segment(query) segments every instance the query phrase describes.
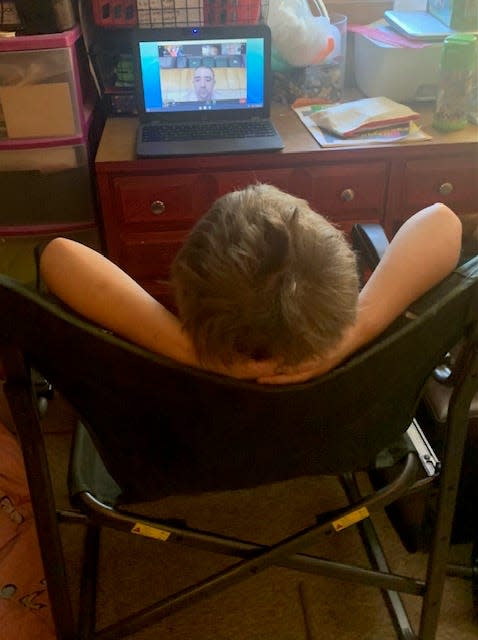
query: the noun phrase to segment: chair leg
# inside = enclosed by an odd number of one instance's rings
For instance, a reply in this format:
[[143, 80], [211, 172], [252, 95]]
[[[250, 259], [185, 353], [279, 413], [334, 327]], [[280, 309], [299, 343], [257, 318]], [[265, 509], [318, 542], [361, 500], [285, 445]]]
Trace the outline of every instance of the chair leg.
[[471, 557], [472, 579], [472, 589], [475, 612], [478, 613], [478, 533], [473, 545]]
[[80, 588], [79, 625], [79, 640], [91, 640], [94, 636], [96, 621], [97, 573], [99, 557], [100, 527], [93, 525], [88, 525], [86, 533], [84, 549], [84, 560]]
[[419, 635], [420, 640], [431, 640], [435, 638], [443, 593], [443, 587], [447, 572], [447, 563], [457, 494], [468, 427], [470, 406], [476, 391], [478, 375], [478, 347], [474, 342], [463, 354], [462, 366], [455, 369], [455, 384], [448, 408], [446, 445], [443, 455], [443, 464], [440, 479], [435, 525], [427, 569], [426, 588], [422, 610]]
[[28, 389], [20, 384], [6, 383], [3, 388], [13, 414], [17, 416], [16, 425], [17, 433], [20, 440], [36, 524], [37, 532], [54, 623], [58, 640], [76, 640], [76, 632], [66, 573], [62, 543], [58, 526], [54, 495], [49, 472], [47, 455], [37, 412]]
[[[400, 640], [416, 640], [416, 635], [412, 627], [400, 594], [396, 591], [386, 590], [382, 589], [381, 592], [389, 613], [397, 635]], [[391, 573], [385, 554], [374, 526], [370, 518], [369, 518], [357, 524], [357, 525], [363, 544], [370, 562], [373, 568], [384, 573]], [[357, 502], [362, 497], [354, 474], [344, 474], [341, 478], [342, 486], [350, 502]]]

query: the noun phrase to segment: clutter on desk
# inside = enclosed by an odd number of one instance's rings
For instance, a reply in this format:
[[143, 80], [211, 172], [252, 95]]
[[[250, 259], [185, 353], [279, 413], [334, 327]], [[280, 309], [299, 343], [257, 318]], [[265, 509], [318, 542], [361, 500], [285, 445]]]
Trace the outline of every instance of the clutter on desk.
[[298, 106], [293, 109], [315, 139], [322, 147], [361, 146], [374, 144], [415, 142], [431, 139], [431, 136], [422, 131], [417, 122], [419, 114], [408, 107], [395, 102], [387, 98], [382, 97], [358, 100], [334, 105], [314, 105]]
[[299, 98], [313, 98], [316, 102], [333, 103], [342, 98], [344, 85], [347, 27], [347, 17], [339, 14], [329, 14], [322, 0], [270, 0], [267, 22], [271, 30], [272, 38], [272, 69], [274, 74], [273, 97], [274, 101], [291, 104]]
[[[349, 31], [354, 32], [354, 49], [355, 76], [358, 88], [368, 97], [384, 95], [395, 100], [407, 102], [416, 101], [433, 101], [437, 99], [439, 82], [441, 95], [443, 90], [443, 71], [440, 75], [440, 62], [445, 38], [465, 32], [472, 38], [472, 32], [478, 32], [478, 0], [427, 0], [426, 6], [419, 1], [395, 0], [393, 9], [384, 12], [384, 19], [368, 25], [350, 26]], [[437, 118], [438, 126], [443, 130], [455, 130], [453, 124], [447, 126], [442, 118]], [[458, 128], [465, 126], [467, 117], [454, 116]], [[453, 111], [453, 103], [456, 98], [461, 103], [460, 95], [450, 99], [449, 112]], [[449, 91], [456, 84], [449, 76], [447, 82]], [[476, 47], [469, 57], [476, 61]], [[458, 93], [464, 94], [463, 86]], [[468, 105], [468, 111], [475, 112]], [[462, 79], [457, 83], [464, 85]], [[449, 114], [445, 120], [451, 120]], [[469, 69], [471, 62], [466, 71], [472, 73]]]

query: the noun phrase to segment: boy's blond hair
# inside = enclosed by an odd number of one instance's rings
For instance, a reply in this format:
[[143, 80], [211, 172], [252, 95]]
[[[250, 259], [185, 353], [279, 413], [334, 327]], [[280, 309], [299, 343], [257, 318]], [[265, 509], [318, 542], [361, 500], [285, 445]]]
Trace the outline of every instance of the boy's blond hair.
[[294, 364], [325, 352], [337, 343], [345, 329], [355, 321], [359, 285], [355, 256], [342, 233], [323, 217], [311, 210], [306, 201], [287, 194], [270, 185], [256, 184], [219, 198], [197, 223], [173, 262], [172, 279], [180, 318], [191, 337], [201, 360], [216, 359], [228, 364], [239, 356], [282, 359], [285, 364]]

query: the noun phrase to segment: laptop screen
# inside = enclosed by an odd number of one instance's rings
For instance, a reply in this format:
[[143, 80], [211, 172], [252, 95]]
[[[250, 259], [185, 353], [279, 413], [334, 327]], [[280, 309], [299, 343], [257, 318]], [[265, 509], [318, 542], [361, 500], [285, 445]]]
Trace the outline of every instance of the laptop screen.
[[247, 117], [248, 112], [260, 111], [262, 115], [268, 115], [269, 105], [270, 31], [263, 25], [246, 25], [230, 27], [190, 27], [179, 29], [142, 30], [136, 33], [135, 41], [138, 100], [142, 114], [152, 119], [160, 114], [181, 114], [190, 116], [213, 117], [234, 114]]

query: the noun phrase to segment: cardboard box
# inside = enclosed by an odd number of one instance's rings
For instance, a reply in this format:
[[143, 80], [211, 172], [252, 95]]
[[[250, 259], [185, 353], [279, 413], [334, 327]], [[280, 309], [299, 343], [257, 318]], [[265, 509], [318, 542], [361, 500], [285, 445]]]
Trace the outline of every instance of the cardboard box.
[[65, 82], [60, 83], [38, 84], [19, 86], [10, 86], [0, 87], [0, 102], [2, 106], [7, 135], [10, 138], [59, 137], [73, 136], [77, 133], [78, 128], [72, 103], [69, 84]]

